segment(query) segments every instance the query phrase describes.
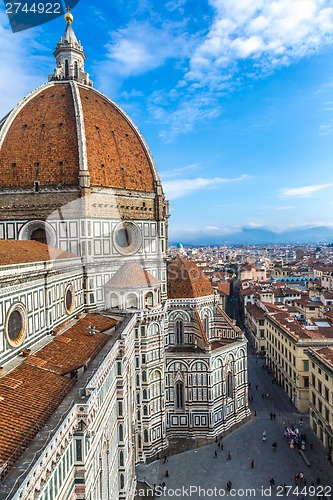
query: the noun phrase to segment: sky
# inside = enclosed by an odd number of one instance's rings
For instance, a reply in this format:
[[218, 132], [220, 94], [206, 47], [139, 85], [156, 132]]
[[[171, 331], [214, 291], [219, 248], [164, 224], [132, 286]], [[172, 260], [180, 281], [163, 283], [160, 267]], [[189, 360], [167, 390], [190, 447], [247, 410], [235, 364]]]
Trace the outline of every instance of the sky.
[[[95, 87], [116, 102], [129, 114], [144, 136], [152, 153], [171, 208], [170, 240], [188, 242], [198, 237], [223, 239], [246, 228], [264, 228], [280, 233], [287, 231], [319, 226], [333, 227], [333, 3], [327, 0], [171, 0], [161, 2], [150, 0], [101, 0], [94, 2], [81, 0], [72, 11], [74, 31], [82, 43], [87, 57], [86, 66]], [[37, 27], [12, 34], [2, 3], [0, 13], [0, 116], [4, 116], [24, 96], [47, 80], [55, 65], [53, 50], [65, 28], [65, 19], [59, 18]]]

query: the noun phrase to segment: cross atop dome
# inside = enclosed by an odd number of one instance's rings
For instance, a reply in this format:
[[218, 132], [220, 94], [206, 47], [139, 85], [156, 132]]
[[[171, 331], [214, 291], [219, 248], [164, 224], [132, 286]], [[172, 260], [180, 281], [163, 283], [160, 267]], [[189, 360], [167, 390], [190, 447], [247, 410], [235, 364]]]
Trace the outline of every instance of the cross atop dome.
[[77, 39], [72, 26], [73, 20], [73, 16], [71, 13], [71, 8], [67, 7], [67, 11], [64, 17], [67, 24], [63, 37], [61, 37], [59, 42], [57, 43], [54, 55], [56, 59], [56, 67], [53, 74], [49, 76], [49, 81], [66, 80], [75, 80], [81, 83], [92, 86], [92, 82], [89, 78], [89, 74], [84, 71], [84, 64], [86, 57], [83, 51], [83, 47]]

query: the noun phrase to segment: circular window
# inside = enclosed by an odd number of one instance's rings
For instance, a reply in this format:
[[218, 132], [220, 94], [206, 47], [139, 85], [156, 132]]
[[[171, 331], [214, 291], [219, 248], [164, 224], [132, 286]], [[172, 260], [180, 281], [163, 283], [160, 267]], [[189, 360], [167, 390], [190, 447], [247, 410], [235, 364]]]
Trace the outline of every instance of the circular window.
[[21, 229], [18, 236], [18, 239], [23, 240], [32, 240], [53, 246], [57, 245], [56, 244], [56, 235], [54, 230], [51, 225], [44, 221], [40, 220], [34, 220], [26, 223]]
[[64, 299], [66, 312], [70, 314], [73, 310], [75, 306], [75, 295], [73, 287], [71, 285], [66, 288]]
[[122, 222], [115, 227], [113, 238], [114, 244], [118, 252], [122, 254], [127, 255], [133, 254], [138, 251], [141, 245], [141, 233], [139, 228], [134, 223], [130, 222]]
[[27, 329], [27, 316], [25, 308], [22, 304], [15, 304], [8, 312], [6, 322], [6, 333], [7, 339], [10, 345], [14, 347], [21, 345], [25, 338]]

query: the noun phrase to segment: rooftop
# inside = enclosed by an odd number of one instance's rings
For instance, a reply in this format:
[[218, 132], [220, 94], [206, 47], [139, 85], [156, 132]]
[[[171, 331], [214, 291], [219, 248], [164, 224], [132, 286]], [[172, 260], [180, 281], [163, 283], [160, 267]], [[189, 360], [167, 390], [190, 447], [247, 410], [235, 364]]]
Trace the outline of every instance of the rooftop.
[[[117, 322], [113, 319], [96, 314], [88, 314], [71, 325], [48, 344], [18, 366], [0, 378], [0, 467], [10, 460], [12, 466], [52, 414], [75, 383], [77, 379], [64, 376], [80, 367], [88, 365], [106, 343], [109, 337], [105, 332], [115, 327]], [[89, 334], [89, 325], [97, 326], [97, 331], [94, 335]]]
[[36, 241], [26, 240], [0, 240], [0, 266], [16, 265], [18, 264], [42, 262], [49, 261], [67, 259], [78, 259], [79, 257], [75, 254], [63, 251], [58, 249]]

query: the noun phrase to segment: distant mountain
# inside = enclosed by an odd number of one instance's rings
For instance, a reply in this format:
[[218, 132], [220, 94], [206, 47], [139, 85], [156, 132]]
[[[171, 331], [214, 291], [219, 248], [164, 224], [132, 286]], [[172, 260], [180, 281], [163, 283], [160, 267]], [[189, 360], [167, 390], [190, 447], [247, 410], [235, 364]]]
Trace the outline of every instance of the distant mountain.
[[[333, 229], [323, 226], [321, 227], [301, 228], [278, 233], [268, 229], [262, 228], [243, 228], [238, 232], [227, 235], [201, 235], [192, 239], [184, 236], [182, 243], [192, 245], [213, 245], [262, 244], [281, 244], [328, 243], [333, 242]], [[175, 244], [170, 241], [170, 245]]]

